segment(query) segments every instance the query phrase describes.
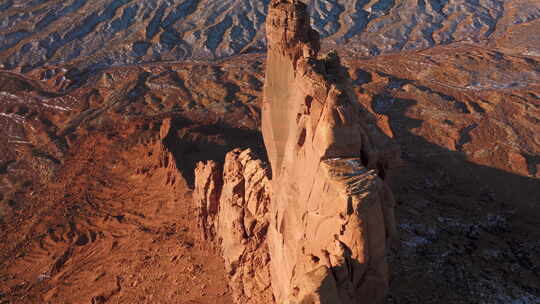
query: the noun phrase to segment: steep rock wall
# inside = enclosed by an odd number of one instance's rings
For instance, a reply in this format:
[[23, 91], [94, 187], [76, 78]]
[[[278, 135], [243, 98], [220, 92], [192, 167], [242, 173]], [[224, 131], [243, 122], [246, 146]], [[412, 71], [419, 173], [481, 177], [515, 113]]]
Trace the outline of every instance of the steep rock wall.
[[318, 59], [319, 44], [318, 35], [309, 25], [306, 5], [298, 1], [271, 1], [267, 22], [268, 50], [266, 79], [262, 109], [262, 127], [264, 139], [272, 169], [272, 199], [268, 239], [271, 261], [272, 286], [277, 303], [378, 303], [383, 300], [388, 286], [388, 273], [385, 254], [395, 230], [393, 210], [394, 202], [391, 192], [381, 178], [398, 157], [381, 148], [383, 144], [361, 119], [360, 109], [351, 92], [353, 88], [336, 54], [332, 53]]
[[270, 183], [265, 165], [256, 157], [250, 149], [244, 150], [236, 149], [226, 154], [224, 166], [213, 161], [198, 163], [196, 170], [195, 189], [194, 198], [199, 210], [199, 218], [204, 237], [217, 241], [220, 245], [220, 249], [224, 260], [234, 301], [238, 303], [273, 303], [269, 265], [270, 260], [267, 241], [267, 231], [270, 220], [268, 216], [268, 209], [270, 202]]
[[271, 1], [267, 23], [268, 51], [262, 113], [262, 131], [272, 171], [272, 180], [268, 178], [261, 161], [255, 160], [251, 152], [235, 150], [227, 155], [223, 169], [215, 162], [200, 163], [196, 171], [195, 198], [200, 210], [201, 224], [206, 237], [215, 235], [219, 241], [236, 303], [382, 303], [387, 292], [389, 277], [385, 256], [395, 233], [394, 200], [391, 191], [383, 179], [399, 159], [399, 150], [375, 128], [361, 119], [365, 116], [352, 91], [352, 85], [336, 53], [331, 53], [319, 59], [319, 36], [309, 25], [306, 5], [298, 1]]

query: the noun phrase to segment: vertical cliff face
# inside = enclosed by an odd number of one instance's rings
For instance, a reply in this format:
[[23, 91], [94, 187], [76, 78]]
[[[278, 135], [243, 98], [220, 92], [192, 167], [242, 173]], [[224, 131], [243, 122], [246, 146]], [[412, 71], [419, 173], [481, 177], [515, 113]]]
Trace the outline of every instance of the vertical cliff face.
[[270, 183], [266, 167], [262, 161], [256, 158], [252, 151], [235, 149], [227, 154], [223, 166], [214, 161], [202, 162], [197, 165], [196, 173], [194, 200], [198, 206], [200, 223], [205, 238], [214, 240], [218, 243], [223, 257], [235, 303], [256, 304], [263, 304], [274, 303], [269, 270], [269, 264], [270, 260], [267, 241], [267, 230], [270, 222], [268, 210], [270, 202]]
[[272, 199], [268, 237], [273, 291], [278, 303], [379, 303], [384, 297], [388, 282], [388, 273], [384, 255], [394, 231], [393, 198], [388, 187], [379, 176], [384, 176], [390, 161], [387, 153], [378, 147], [377, 139], [360, 118], [360, 110], [351, 93], [351, 85], [337, 55], [332, 53], [318, 59], [319, 42], [317, 34], [310, 28], [305, 3], [291, 1], [271, 1], [267, 22], [268, 52], [266, 79], [264, 92], [262, 126], [264, 139], [272, 169]]
[[319, 58], [319, 35], [310, 27], [306, 4], [293, 0], [274, 0], [270, 4], [267, 22], [268, 52], [262, 112], [262, 131], [272, 171], [272, 180], [268, 178], [262, 165], [249, 151], [233, 151], [227, 155], [223, 169], [216, 163], [199, 164], [196, 174], [196, 199], [200, 207], [201, 222], [206, 235], [215, 235], [219, 241], [236, 303], [382, 303], [388, 287], [388, 272], [385, 256], [391, 239], [395, 232], [393, 196], [383, 179], [397, 158], [396, 149], [387, 149], [383, 138], [362, 120], [362, 110], [353, 96], [351, 83], [336, 54], [331, 53]]
[[[306, 51], [306, 56], [315, 55], [319, 48], [318, 34], [309, 27], [309, 20], [305, 12], [306, 8], [305, 4], [299, 2], [291, 3], [287, 2], [273, 1], [270, 5], [266, 28], [267, 32], [268, 48], [265, 84], [265, 93], [272, 92], [273, 96], [273, 104], [263, 103], [263, 111], [267, 114], [263, 120], [265, 143], [272, 165], [273, 174], [278, 172], [285, 154], [284, 150], [290, 130], [288, 122], [294, 120], [298, 109], [292, 108], [297, 105], [287, 102], [299, 92], [294, 85], [295, 81], [295, 72], [298, 60], [303, 57]], [[268, 124], [272, 121], [283, 123]]]

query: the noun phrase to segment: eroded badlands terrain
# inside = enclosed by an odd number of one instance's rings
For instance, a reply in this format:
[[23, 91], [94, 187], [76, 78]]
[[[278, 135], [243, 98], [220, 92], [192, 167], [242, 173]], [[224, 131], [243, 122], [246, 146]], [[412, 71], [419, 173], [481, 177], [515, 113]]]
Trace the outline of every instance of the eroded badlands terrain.
[[[210, 0], [66, 0], [31, 1], [21, 0], [5, 0], [0, 5], [0, 63], [9, 69], [20, 68], [25, 71], [47, 65], [68, 64], [79, 69], [94, 68], [118, 64], [195, 59], [218, 59], [246, 53], [264, 53], [266, 44], [264, 25], [269, 1], [239, 0], [214, 1]], [[457, 0], [309, 0], [312, 26], [325, 38], [324, 45], [328, 48], [340, 47], [357, 56], [368, 56], [407, 50], [417, 50], [464, 41], [523, 55], [540, 56], [540, 8], [536, 0], [483, 0], [479, 1]]]
[[[261, 112], [266, 64], [263, 26], [267, 3], [234, 1], [185, 2], [149, 1], [49, 1], [8, 1], [0, 3], [0, 61], [5, 67], [0, 73], [0, 244], [0, 303], [231, 303], [233, 296], [218, 246], [205, 239], [192, 197], [197, 162], [211, 160], [221, 165], [230, 150], [250, 148], [262, 162], [268, 162], [261, 134]], [[540, 301], [540, 74], [538, 27], [539, 8], [535, 1], [311, 1], [312, 26], [321, 33], [323, 48], [336, 48], [353, 83], [353, 91], [366, 125], [376, 128], [399, 146], [401, 163], [387, 179], [394, 193], [399, 244], [390, 252], [390, 293], [387, 303], [536, 303]], [[223, 57], [222, 61], [161, 62], [182, 59], [213, 59]]]

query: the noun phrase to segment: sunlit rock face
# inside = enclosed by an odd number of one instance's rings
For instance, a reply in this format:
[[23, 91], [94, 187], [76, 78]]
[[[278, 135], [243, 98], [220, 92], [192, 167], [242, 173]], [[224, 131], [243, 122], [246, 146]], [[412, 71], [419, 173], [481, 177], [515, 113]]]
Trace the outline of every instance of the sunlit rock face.
[[270, 202], [270, 184], [265, 164], [249, 149], [244, 150], [236, 149], [226, 155], [224, 164], [219, 164], [214, 161], [200, 162], [195, 170], [196, 181], [194, 198], [199, 207], [198, 215], [205, 238], [216, 241], [220, 246], [220, 251], [224, 261], [233, 298], [236, 303], [255, 304], [274, 303], [269, 268], [270, 257], [268, 252], [267, 235], [268, 226], [270, 221], [268, 210]]
[[392, 238], [395, 234], [394, 197], [383, 179], [399, 160], [399, 150], [376, 128], [368, 128], [368, 124], [361, 119], [365, 113], [353, 96], [351, 83], [335, 52], [318, 59], [320, 45], [318, 33], [309, 26], [306, 4], [296, 1], [272, 1], [270, 6], [266, 29], [269, 46], [266, 67], [266, 75], [262, 106], [262, 131], [272, 172], [271, 179], [265, 165], [249, 150], [235, 150], [227, 154], [223, 166], [213, 161], [198, 164], [195, 173], [195, 201], [199, 208], [199, 217], [204, 237], [217, 240], [229, 275], [229, 282], [236, 303], [382, 303], [388, 290], [389, 277], [386, 255]]
[[271, 1], [267, 22], [268, 48], [266, 78], [262, 108], [262, 132], [272, 170], [272, 188], [268, 240], [272, 286], [277, 303], [380, 303], [383, 299], [388, 287], [388, 270], [384, 257], [394, 232], [394, 200], [389, 189], [381, 178], [396, 159], [382, 150], [383, 140], [361, 120], [361, 109], [351, 93], [351, 85], [335, 53], [331, 53], [322, 58], [317, 57], [320, 45], [317, 32], [309, 25], [306, 5], [298, 1]]
[[[333, 196], [312, 186], [334, 223], [338, 212], [359, 223], [362, 213], [374, 221], [355, 231], [347, 224], [347, 235], [357, 233], [365, 249], [367, 240], [358, 231], [379, 222], [377, 211], [370, 211], [391, 184], [399, 208], [396, 208], [402, 247], [389, 258], [392, 277], [388, 303], [539, 303], [540, 281], [536, 278], [540, 264], [540, 63], [538, 59], [538, 0], [492, 1], [308, 1], [311, 27], [319, 32], [321, 50], [337, 49], [355, 84], [351, 93], [333, 54], [323, 60], [317, 56], [316, 34], [293, 12], [290, 24], [288, 12], [278, 16], [293, 27], [287, 28], [288, 47], [279, 47], [284, 33], [277, 28], [265, 39], [264, 25], [268, 1], [261, 1], [246, 10], [247, 1], [0, 1], [0, 285], [1, 300], [15, 303], [119, 302], [182, 303], [272, 303], [275, 288], [282, 300], [337, 303], [360, 292], [344, 279], [343, 269], [355, 273], [363, 268], [340, 267], [361, 257], [359, 246], [338, 234], [339, 243], [329, 247], [326, 243], [338, 224], [322, 224], [312, 217], [316, 208], [298, 199], [280, 198], [279, 213], [269, 197], [276, 192], [270, 168], [283, 189], [293, 196], [305, 190], [294, 190], [316, 178], [327, 183]], [[272, 166], [266, 163], [260, 134], [267, 40], [284, 56], [271, 55], [274, 104], [284, 104], [284, 115], [280, 125], [268, 124], [276, 140], [266, 140]], [[313, 269], [297, 261], [306, 259], [303, 253], [291, 258], [300, 268], [277, 275], [302, 283], [284, 286], [270, 275], [270, 234], [265, 230], [275, 226], [272, 239], [288, 250], [281, 254], [288, 259], [293, 250], [311, 249], [314, 262], [329, 264], [305, 276], [300, 270]], [[313, 123], [330, 96], [355, 95], [362, 107], [350, 106], [354, 98], [337, 98], [335, 122]], [[369, 250], [370, 280], [374, 292], [384, 291], [385, 279]], [[406, 169], [392, 170], [397, 151], [386, 136], [399, 143]], [[290, 242], [297, 223], [306, 223], [306, 238]], [[298, 116], [298, 103], [318, 84], [320, 89], [305, 101], [306, 113]], [[214, 255], [207, 240], [221, 240], [222, 257]], [[191, 185], [203, 199], [196, 201], [201, 217], [195, 217]], [[237, 151], [224, 155], [237, 147], [251, 147], [255, 153]], [[197, 162], [212, 160], [192, 176]], [[345, 213], [341, 197], [352, 197]], [[296, 162], [309, 165], [302, 176]], [[305, 73], [313, 62], [318, 73]], [[331, 258], [314, 253], [322, 247]], [[206, 61], [244, 52], [221, 61]], [[381, 197], [381, 210], [391, 210]], [[177, 59], [205, 59], [200, 61], [168, 61]], [[205, 228], [202, 240], [196, 225]], [[357, 193], [370, 193], [360, 201]]]

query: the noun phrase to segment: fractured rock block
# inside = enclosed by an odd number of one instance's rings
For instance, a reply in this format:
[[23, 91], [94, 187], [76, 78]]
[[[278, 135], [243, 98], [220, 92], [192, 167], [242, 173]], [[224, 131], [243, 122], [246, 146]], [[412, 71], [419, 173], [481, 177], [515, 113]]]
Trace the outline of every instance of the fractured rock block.
[[223, 168], [215, 162], [199, 163], [196, 170], [195, 199], [201, 211], [199, 215], [205, 237], [214, 238], [219, 242], [226, 269], [229, 275], [229, 283], [236, 303], [274, 303], [273, 299], [269, 269], [270, 258], [266, 241], [269, 222], [268, 211], [270, 200], [270, 186], [267, 171], [262, 161], [258, 160], [249, 149], [243, 151], [236, 149], [227, 154]]

